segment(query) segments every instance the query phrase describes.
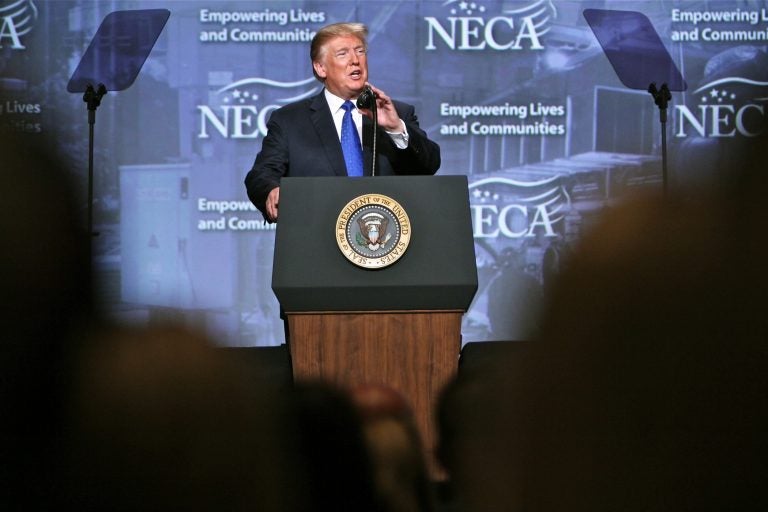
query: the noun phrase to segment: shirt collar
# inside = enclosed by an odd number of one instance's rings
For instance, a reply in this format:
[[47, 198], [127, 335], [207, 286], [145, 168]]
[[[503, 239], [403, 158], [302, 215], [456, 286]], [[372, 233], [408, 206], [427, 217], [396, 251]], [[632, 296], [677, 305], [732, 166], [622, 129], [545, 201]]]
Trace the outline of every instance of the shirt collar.
[[[334, 113], [338, 111], [346, 100], [331, 93], [328, 89], [324, 89], [325, 97], [328, 104], [332, 113]], [[355, 100], [350, 100], [354, 104], [356, 104]]]

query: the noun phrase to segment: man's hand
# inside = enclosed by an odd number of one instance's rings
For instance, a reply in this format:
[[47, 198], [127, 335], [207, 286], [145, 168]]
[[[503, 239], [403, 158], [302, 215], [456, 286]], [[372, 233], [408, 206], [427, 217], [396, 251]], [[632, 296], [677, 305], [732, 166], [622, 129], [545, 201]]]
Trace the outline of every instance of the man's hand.
[[[386, 95], [383, 91], [375, 87], [368, 83], [368, 85], [374, 93], [376, 98], [377, 112], [377, 120], [379, 126], [388, 132], [395, 133], [402, 133], [404, 126], [394, 106], [390, 97]], [[360, 111], [369, 117], [372, 117], [372, 112], [366, 108]]]
[[267, 197], [266, 202], [266, 211], [269, 222], [276, 222], [278, 217], [279, 192], [280, 188], [276, 187], [270, 191]]

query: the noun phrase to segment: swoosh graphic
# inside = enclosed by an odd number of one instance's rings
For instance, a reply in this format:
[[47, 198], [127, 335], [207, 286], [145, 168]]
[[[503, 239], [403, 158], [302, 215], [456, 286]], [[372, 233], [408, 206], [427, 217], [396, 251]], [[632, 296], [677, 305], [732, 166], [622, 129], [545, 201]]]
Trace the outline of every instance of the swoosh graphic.
[[728, 83], [732, 82], [741, 83], [749, 85], [768, 86], [768, 82], [762, 82], [744, 78], [740, 77], [729, 77], [725, 78], [719, 79], [704, 85], [699, 88], [692, 93], [696, 94], [708, 88], [716, 86], [724, 83]]
[[[543, 193], [533, 197], [521, 198], [524, 201], [532, 202], [541, 200], [552, 194], [557, 193], [560, 187], [557, 186]], [[559, 195], [554, 197], [555, 199], [560, 196]]]
[[0, 17], [13, 20], [17, 36], [23, 36], [29, 33], [34, 27], [33, 23], [37, 19], [38, 13], [36, 5], [30, 0], [18, 0], [18, 1], [0, 8]]
[[[17, 22], [16, 26], [18, 35], [25, 35], [31, 31], [33, 27], [30, 23], [34, 20], [32, 16], [27, 16]], [[25, 27], [26, 26], [29, 21], [30, 25]], [[20, 27], [24, 27], [20, 31], [19, 29]]]
[[519, 14], [533, 10], [541, 6], [544, 6], [540, 11], [530, 16], [535, 16], [540, 14], [545, 10], [547, 6], [543, 4], [548, 0], [538, 0], [538, 1], [525, 7], [518, 9], [511, 9], [503, 11], [506, 14]]
[[554, 176], [540, 181], [532, 182], [524, 182], [506, 178], [485, 178], [472, 183], [467, 188], [473, 188], [491, 183], [496, 184], [498, 183], [510, 185], [518, 187], [526, 187], [530, 188], [545, 185], [551, 183], [559, 178], [561, 176]]
[[12, 4], [2, 7], [0, 7], [0, 13], [2, 13], [5, 11], [11, 10], [16, 8], [23, 4], [26, 0], [18, 0], [18, 1]]
[[290, 98], [286, 98], [278, 100], [276, 100], [280, 103], [288, 103], [306, 98], [318, 93], [321, 88], [320, 86], [313, 88], [306, 92]]
[[306, 85], [316, 80], [312, 77], [307, 79], [295, 82], [279, 82], [274, 80], [262, 78], [254, 78], [244, 79], [233, 83], [219, 89], [216, 94], [221, 93], [234, 88], [246, 85], [267, 85], [280, 88], [288, 88]]
[[542, 206], [549, 206], [556, 203], [560, 202], [560, 203], [557, 207], [553, 209], [553, 213], [559, 211], [562, 207], [562, 201], [560, 196], [558, 195], [550, 200], [542, 203]]

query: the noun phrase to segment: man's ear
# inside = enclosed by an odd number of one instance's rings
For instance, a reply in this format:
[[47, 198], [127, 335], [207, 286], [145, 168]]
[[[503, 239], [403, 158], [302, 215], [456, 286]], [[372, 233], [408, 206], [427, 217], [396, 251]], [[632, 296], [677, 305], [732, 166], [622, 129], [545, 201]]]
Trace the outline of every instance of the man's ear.
[[318, 61], [314, 61], [316, 62], [313, 62], [313, 67], [318, 77], [325, 79], [327, 76], [327, 74], [323, 64]]

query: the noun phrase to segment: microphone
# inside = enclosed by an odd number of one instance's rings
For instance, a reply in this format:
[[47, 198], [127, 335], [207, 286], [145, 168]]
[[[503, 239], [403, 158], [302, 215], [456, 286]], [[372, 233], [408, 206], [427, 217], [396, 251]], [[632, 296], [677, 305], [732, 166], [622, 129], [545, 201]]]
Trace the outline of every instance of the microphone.
[[356, 104], [357, 108], [362, 109], [367, 109], [375, 111], [376, 109], [375, 95], [370, 87], [366, 86], [357, 99]]
[[377, 117], [376, 96], [370, 87], [366, 86], [357, 99], [356, 103], [357, 109], [366, 109], [371, 110], [373, 123], [372, 130], [372, 153], [371, 176], [375, 176], [376, 168], [377, 142], [377, 136], [378, 126]]

